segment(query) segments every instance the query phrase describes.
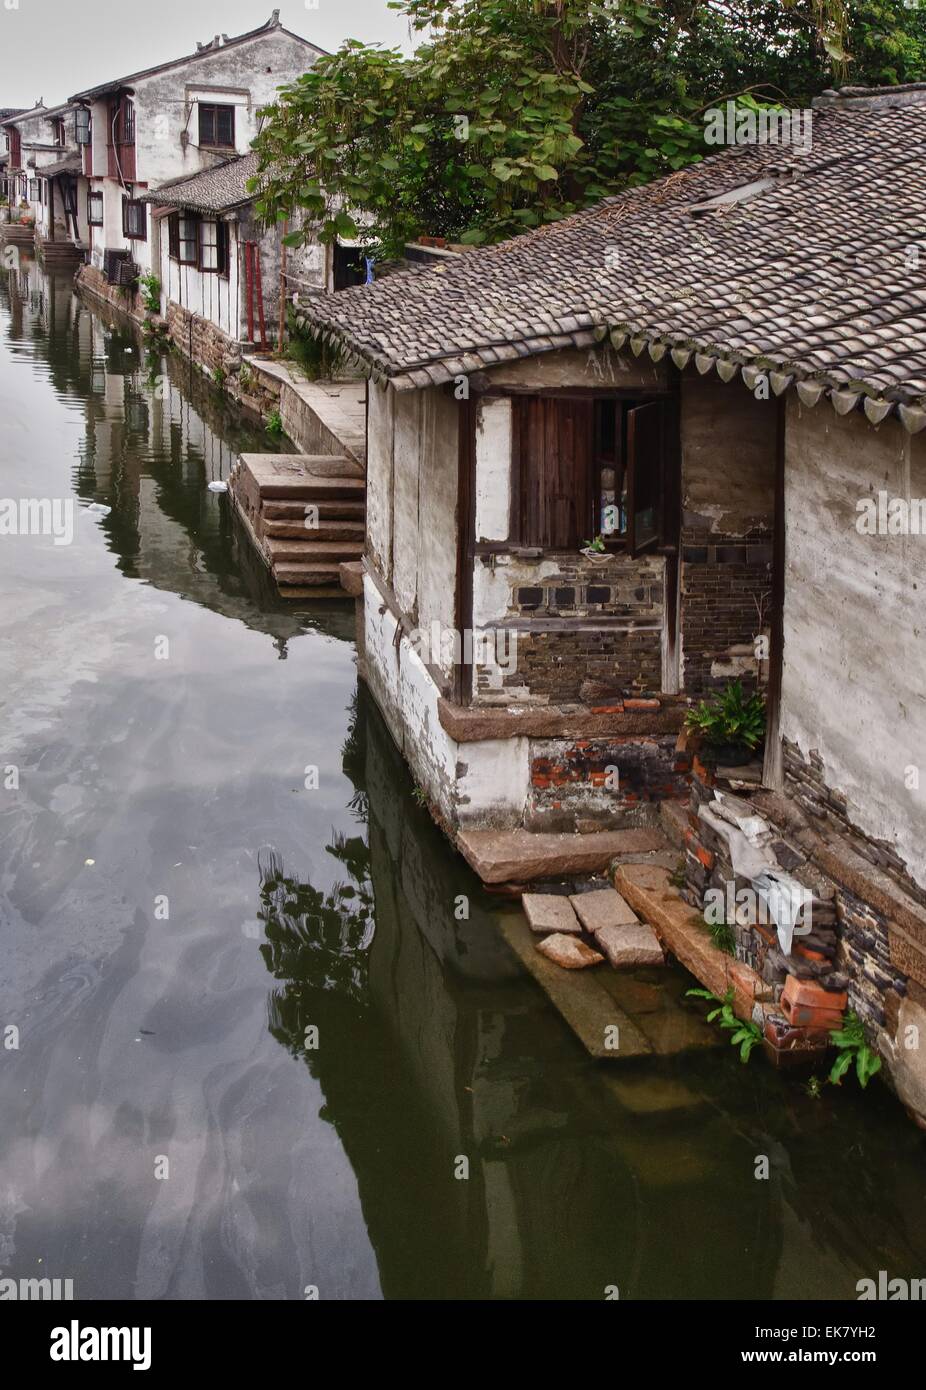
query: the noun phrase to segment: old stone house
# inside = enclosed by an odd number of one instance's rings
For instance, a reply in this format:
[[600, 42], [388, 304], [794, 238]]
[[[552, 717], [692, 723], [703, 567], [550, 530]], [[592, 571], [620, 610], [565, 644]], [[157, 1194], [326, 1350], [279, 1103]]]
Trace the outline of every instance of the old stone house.
[[[309, 310], [319, 331], [346, 344], [368, 368], [368, 534], [362, 581], [363, 663], [368, 683], [433, 810], [465, 851], [473, 828], [586, 831], [634, 823], [657, 806], [684, 805], [691, 773], [676, 746], [687, 703], [737, 676], [764, 684], [769, 704], [765, 764], [755, 803], [780, 838], [782, 862], [804, 863], [838, 900], [850, 1003], [877, 1030], [913, 1109], [926, 1115], [926, 1073], [898, 1039], [926, 1024], [926, 856], [924, 850], [926, 672], [921, 600], [926, 576], [926, 274], [921, 263], [925, 179], [910, 153], [926, 130], [926, 85], [824, 94], [815, 104], [811, 147], [742, 146], [510, 242], [313, 302]], [[712, 861], [696, 809], [680, 831], [700, 852], [689, 886], [699, 891]], [[583, 553], [599, 534], [604, 556]]]
[[[263, 26], [238, 36], [217, 35], [192, 54], [82, 90], [71, 99], [80, 109], [83, 174], [88, 182], [89, 264], [80, 277], [83, 286], [111, 300], [110, 286], [126, 283], [131, 276], [157, 273], [162, 261], [161, 223], [152, 217], [147, 193], [161, 186], [202, 173], [247, 154], [260, 127], [259, 111], [274, 101], [278, 87], [297, 79], [323, 50], [282, 26], [277, 9]], [[210, 240], [216, 222], [206, 219], [198, 223], [197, 266], [202, 273], [212, 273], [223, 249]], [[120, 262], [132, 263], [129, 270], [120, 270]]]

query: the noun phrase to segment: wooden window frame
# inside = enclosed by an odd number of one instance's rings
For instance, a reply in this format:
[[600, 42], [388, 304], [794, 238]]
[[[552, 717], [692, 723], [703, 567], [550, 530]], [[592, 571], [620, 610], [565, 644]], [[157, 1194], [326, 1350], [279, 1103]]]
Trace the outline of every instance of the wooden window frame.
[[[138, 199], [124, 196], [122, 200], [122, 227], [123, 235], [129, 240], [146, 242], [148, 238], [147, 221], [147, 205]], [[140, 209], [144, 225], [141, 232], [130, 230], [130, 209]]]
[[[205, 148], [236, 149], [236, 109], [234, 104], [198, 102], [198, 124], [199, 146]], [[220, 113], [227, 113], [230, 123], [230, 140], [221, 140], [219, 127]], [[211, 132], [207, 129], [211, 123]]]
[[[218, 217], [212, 218], [202, 217], [199, 222], [198, 234], [199, 268], [202, 274], [216, 274], [227, 278], [229, 271], [229, 239], [228, 224]], [[215, 227], [215, 243], [205, 243], [203, 233], [209, 227]], [[204, 253], [207, 249], [215, 251], [215, 265], [207, 265]]]
[[[87, 197], [87, 221], [89, 227], [102, 227], [104, 224], [104, 193], [100, 190], [88, 190]], [[98, 221], [93, 214], [94, 200], [99, 200], [99, 216]]]
[[[667, 393], [572, 392], [564, 391], [506, 393], [512, 401], [512, 492], [510, 538], [505, 544], [478, 545], [477, 550], [539, 549], [547, 554], [579, 549], [583, 541], [601, 534], [607, 551], [632, 557], [666, 550], [668, 474], [672, 452], [670, 437], [672, 416]], [[543, 539], [543, 524], [531, 531], [527, 522], [528, 464], [524, 457], [524, 411], [531, 408], [518, 402], [541, 401], [585, 401], [591, 405], [594, 419], [592, 438], [588, 447], [588, 477], [576, 479], [576, 494], [585, 522], [578, 515], [575, 520], [576, 535], [560, 546]], [[605, 534], [602, 525], [602, 468], [614, 466], [616, 499], [619, 506], [624, 483], [626, 499], [625, 526], [618, 534]], [[610, 408], [614, 411], [615, 426], [612, 449], [602, 447], [602, 413]], [[639, 528], [640, 515], [653, 510], [656, 525], [644, 533]], [[644, 477], [642, 470], [652, 464], [654, 433], [657, 475]], [[635, 505], [642, 495], [651, 505], [641, 510]]]
[[38, 177], [28, 176], [28, 182], [27, 199], [31, 202], [41, 202], [41, 194], [40, 181]]
[[90, 107], [79, 106], [75, 108], [74, 125], [75, 142], [80, 149], [92, 145], [92, 121]]

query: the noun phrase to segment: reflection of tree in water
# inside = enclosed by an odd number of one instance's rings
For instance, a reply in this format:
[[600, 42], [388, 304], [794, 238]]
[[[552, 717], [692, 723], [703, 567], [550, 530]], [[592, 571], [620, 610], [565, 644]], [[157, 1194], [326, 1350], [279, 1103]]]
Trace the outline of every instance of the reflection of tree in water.
[[[271, 1033], [297, 1055], [304, 1050], [304, 1014], [309, 998], [321, 992], [362, 1007], [367, 1002], [368, 954], [375, 932], [374, 903], [368, 846], [364, 837], [334, 832], [326, 849], [343, 869], [329, 889], [322, 892], [308, 881], [286, 873], [282, 858], [272, 846], [259, 850], [260, 896], [259, 918], [264, 922], [265, 941], [260, 950], [273, 977], [285, 984], [270, 997], [269, 1008]], [[342, 751], [342, 767], [357, 789], [349, 804], [359, 822], [366, 825], [366, 794], [359, 785], [364, 766], [363, 726], [355, 696], [350, 712], [350, 726]]]

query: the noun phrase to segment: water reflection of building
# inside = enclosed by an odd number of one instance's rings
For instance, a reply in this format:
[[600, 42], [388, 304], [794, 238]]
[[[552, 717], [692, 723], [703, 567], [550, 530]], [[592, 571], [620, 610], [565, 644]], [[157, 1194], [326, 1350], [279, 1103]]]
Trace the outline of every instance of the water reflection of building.
[[[320, 890], [265, 851], [260, 913], [266, 926], [262, 954], [274, 980], [269, 1003], [269, 1029], [320, 1080], [326, 1097], [325, 1116], [335, 1127], [354, 1168], [386, 1297], [601, 1298], [612, 1284], [627, 1298], [762, 1298], [854, 1296], [855, 1281], [870, 1267], [914, 1268], [916, 1249], [926, 1249], [926, 1225], [910, 1204], [874, 1180], [883, 1158], [833, 1145], [834, 1113], [828, 1100], [814, 1101], [764, 1068], [744, 1069], [731, 1051], [607, 1068], [590, 1060], [505, 948], [498, 926], [499, 902], [481, 896], [475, 880], [415, 801], [406, 770], [375, 707], [362, 695], [345, 749], [344, 770], [358, 789], [357, 811], [367, 833], [331, 841], [332, 887]], [[868, 1145], [896, 1143], [880, 1126], [850, 1123]], [[869, 1097], [833, 1097], [834, 1109], [870, 1105]], [[755, 1158], [770, 1156], [769, 1181], [757, 1182]], [[454, 1178], [456, 1156], [469, 1158], [469, 1179]], [[455, 915], [462, 894], [469, 900], [469, 919]], [[309, 1027], [318, 1028], [318, 1047], [305, 1045]], [[858, 1220], [860, 1184], [869, 1218]]]
[[82, 402], [86, 422], [73, 473], [74, 489], [82, 500], [102, 502], [113, 509], [101, 524], [124, 574], [182, 596], [273, 636], [283, 657], [288, 639], [314, 625], [348, 640], [353, 636], [353, 618], [348, 604], [318, 605], [303, 614], [281, 603], [263, 565], [241, 535], [225, 496], [208, 490], [207, 482], [225, 480], [239, 451], [249, 448], [269, 453], [277, 446], [259, 426], [243, 422], [239, 410], [176, 356], [149, 353], [132, 323], [115, 313], [91, 309], [75, 294], [69, 277], [48, 275], [24, 252], [18, 268], [0, 277], [0, 290], [9, 307], [8, 334], [12, 340], [29, 339], [45, 360], [58, 394]]

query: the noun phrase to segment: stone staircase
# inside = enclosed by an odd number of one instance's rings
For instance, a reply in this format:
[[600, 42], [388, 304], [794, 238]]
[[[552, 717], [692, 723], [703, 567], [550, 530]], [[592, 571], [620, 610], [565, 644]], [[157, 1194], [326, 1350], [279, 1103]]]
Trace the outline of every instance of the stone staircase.
[[346, 455], [266, 454], [242, 454], [229, 477], [229, 495], [257, 550], [270, 570], [282, 597], [293, 599], [312, 597], [345, 597], [339, 581], [339, 567], [343, 562], [360, 560], [364, 550], [366, 485], [362, 464]]

